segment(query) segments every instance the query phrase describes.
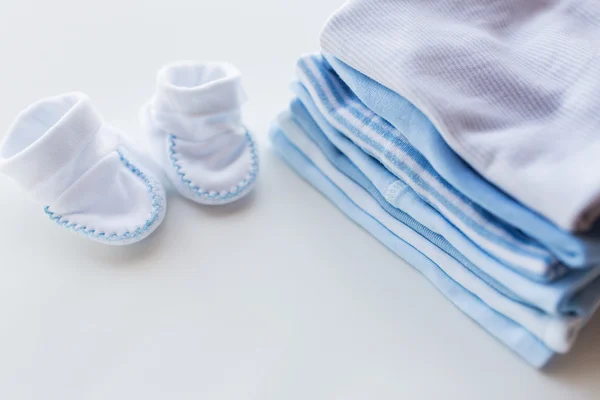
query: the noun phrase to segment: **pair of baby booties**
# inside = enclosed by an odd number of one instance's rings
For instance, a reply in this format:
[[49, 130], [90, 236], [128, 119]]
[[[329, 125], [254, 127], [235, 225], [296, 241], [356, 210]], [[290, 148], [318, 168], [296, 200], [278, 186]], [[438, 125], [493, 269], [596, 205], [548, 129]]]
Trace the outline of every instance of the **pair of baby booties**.
[[130, 244], [144, 239], [158, 227], [164, 218], [167, 204], [164, 186], [158, 178], [158, 163], [180, 194], [198, 203], [213, 205], [230, 203], [243, 197], [252, 189], [258, 172], [258, 155], [254, 140], [242, 123], [241, 107], [246, 98], [241, 84], [239, 71], [231, 64], [220, 62], [205, 63], [183, 62], [166, 66], [158, 72], [156, 93], [141, 110], [140, 115], [143, 131], [149, 136], [154, 161], [134, 147], [121, 132], [104, 122], [85, 94], [69, 93], [41, 100], [31, 105], [18, 115], [0, 148], [0, 171], [16, 180], [35, 200], [42, 204], [48, 217], [61, 226], [95, 241], [115, 245]]

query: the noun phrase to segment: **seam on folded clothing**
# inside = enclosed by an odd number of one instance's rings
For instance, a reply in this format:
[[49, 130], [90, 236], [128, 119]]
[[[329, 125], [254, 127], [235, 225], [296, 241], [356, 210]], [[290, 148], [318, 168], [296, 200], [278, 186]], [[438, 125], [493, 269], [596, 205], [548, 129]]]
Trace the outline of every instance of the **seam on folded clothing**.
[[163, 198], [159, 195], [159, 191], [155, 183], [143, 172], [130, 161], [121, 151], [117, 150], [120, 161], [124, 164], [127, 169], [138, 177], [143, 181], [152, 197], [152, 211], [149, 217], [143, 225], [132, 231], [128, 231], [122, 234], [114, 232], [110, 233], [93, 228], [89, 228], [76, 222], [73, 222], [54, 212], [50, 211], [50, 206], [44, 207], [44, 211], [49, 218], [61, 226], [94, 239], [106, 241], [120, 241], [133, 239], [147, 232], [157, 221], [162, 208]]
[[176, 144], [177, 136], [170, 134], [168, 138], [169, 140], [169, 158], [173, 167], [180, 178], [181, 182], [187, 186], [196, 196], [210, 200], [221, 201], [234, 199], [242, 195], [246, 189], [250, 187], [257, 177], [258, 169], [258, 155], [255, 143], [247, 130], [245, 135], [250, 149], [252, 161], [251, 162], [251, 170], [249, 174], [249, 178], [246, 178], [236, 185], [236, 189], [232, 191], [231, 190], [218, 192], [205, 190], [197, 185], [188, 178], [181, 165], [176, 150]]
[[[417, 184], [434, 196], [445, 206], [452, 210], [465, 223], [472, 227], [481, 235], [491, 240], [501, 243], [522, 254], [543, 260], [549, 263], [555, 261], [550, 255], [536, 254], [520, 247], [515, 247], [515, 244], [511, 243], [487, 230], [454, 205], [449, 203], [447, 199], [434, 189], [426, 182], [417, 176], [412, 176], [412, 170], [400, 160], [390, 151], [386, 151], [385, 147], [358, 132], [353, 132], [363, 141], [384, 155], [398, 167], [409, 173]], [[319, 81], [310, 70], [309, 71], [303, 59], [299, 64], [302, 69], [316, 85], [315, 89], [319, 91], [319, 96], [327, 105], [330, 110], [332, 106], [320, 86]], [[436, 171], [431, 171], [431, 167], [418, 158], [415, 158], [414, 149], [404, 149], [407, 155], [412, 156], [410, 157], [431, 174], [433, 178], [450, 190], [452, 190], [435, 175]], [[346, 104], [349, 110], [360, 115], [353, 115], [363, 121], [367, 117], [361, 114], [361, 112], [350, 105], [343, 99], [337, 99], [342, 104]], [[348, 122], [333, 109], [333, 116], [348, 129], [355, 130], [353, 125], [348, 126]], [[394, 136], [392, 139], [384, 135], [385, 140], [407, 147], [407, 142]], [[456, 193], [457, 197], [464, 201], [471, 206], [475, 206], [470, 200], [465, 198], [460, 193]], [[512, 234], [510, 237], [516, 241], [530, 247], [533, 243], [524, 243]], [[489, 221], [488, 216], [482, 215], [479, 210], [474, 210], [491, 224], [495, 224], [495, 221]], [[372, 121], [372, 123], [377, 130], [384, 128]], [[535, 250], [544, 251], [541, 247], [534, 246]], [[321, 67], [317, 66], [320, 72], [324, 72]], [[322, 77], [327, 81], [329, 77]], [[500, 225], [499, 228], [504, 229]]]
[[400, 191], [405, 185], [402, 181], [398, 180], [396, 180], [387, 186], [387, 187], [384, 194], [384, 198], [389, 202], [396, 198]]

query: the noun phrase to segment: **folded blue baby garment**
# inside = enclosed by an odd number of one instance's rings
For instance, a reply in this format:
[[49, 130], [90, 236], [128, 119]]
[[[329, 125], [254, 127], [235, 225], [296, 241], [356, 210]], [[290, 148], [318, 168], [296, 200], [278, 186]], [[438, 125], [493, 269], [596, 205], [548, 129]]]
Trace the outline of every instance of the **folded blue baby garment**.
[[[410, 188], [328, 123], [320, 113], [307, 92], [300, 84], [296, 83], [293, 87], [300, 100], [294, 100], [291, 105], [292, 114], [306, 133], [320, 149], [332, 165], [363, 188], [390, 214], [423, 236], [449, 254], [490, 286], [511, 299], [552, 315], [577, 316], [587, 319], [595, 310], [600, 300], [598, 290], [589, 284], [600, 276], [600, 270], [570, 271], [566, 276], [551, 283], [543, 283], [531, 280], [504, 265], [483, 251], [467, 238], [434, 209], [427, 204]], [[390, 196], [395, 201], [389, 202]]]
[[[289, 114], [280, 117], [271, 132], [271, 138], [275, 149], [285, 161], [305, 179], [325, 195], [343, 212], [418, 270], [455, 305], [477, 322], [495, 337], [535, 367], [542, 367], [552, 358], [553, 352], [526, 329], [501, 313], [495, 311], [471, 291], [465, 288], [473, 289], [484, 283], [476, 279], [468, 270], [461, 268], [445, 252], [434, 246], [409, 229], [403, 232], [410, 237], [412, 243], [394, 233], [379, 220], [388, 215], [370, 195], [341, 173], [336, 176], [336, 185], [343, 185], [346, 191], [337, 186], [301, 151], [285, 136], [291, 135], [300, 140], [305, 137], [304, 146], [311, 146], [306, 135]], [[446, 270], [442, 270], [440, 263], [445, 263]], [[494, 297], [486, 299], [494, 304]], [[354, 194], [353, 198], [349, 197], [349, 192]], [[312, 156], [318, 156], [316, 151]], [[398, 222], [400, 230], [402, 224]], [[489, 294], [493, 296], [493, 290]]]
[[300, 60], [298, 66], [298, 76], [315, 101], [321, 102], [330, 113], [335, 121], [344, 128], [342, 132], [363, 149], [381, 162], [395, 175], [403, 177], [405, 182], [418, 191], [422, 198], [437, 209], [458, 228], [492, 253], [501, 247], [543, 262], [520, 265], [530, 265], [532, 274], [551, 278], [556, 276], [555, 265], [537, 241], [566, 264], [573, 267], [586, 267], [600, 262], [600, 238], [591, 234], [577, 235], [564, 231], [508, 196], [481, 177], [451, 151], [432, 125], [420, 111], [396, 93], [389, 90], [333, 58], [326, 60], [321, 56], [307, 56]]
[[406, 242], [417, 248], [429, 258], [441, 267], [449, 276], [483, 301], [493, 309], [503, 314], [526, 329], [552, 350], [558, 352], [567, 352], [584, 320], [579, 318], [552, 316], [510, 298], [501, 293], [474, 274], [461, 263], [402, 220], [392, 216], [376, 202], [370, 194], [350, 180], [333, 165], [319, 148], [302, 129], [296, 129], [296, 125], [284, 119], [279, 121], [288, 139], [326, 176], [337, 186], [358, 206], [370, 214], [389, 230]]
[[[578, 332], [598, 306], [598, 284], [590, 284], [597, 274], [596, 270], [574, 272], [555, 282], [548, 284], [531, 281], [463, 244], [461, 248], [472, 258], [467, 257], [452, 245], [459, 233], [447, 229], [442, 237], [436, 230], [443, 226], [431, 208], [411, 201], [419, 199], [408, 192], [397, 208], [390, 205], [373, 182], [378, 182], [383, 175], [376, 172], [377, 162], [363, 153], [344, 136], [326, 127], [328, 134], [324, 133], [299, 101], [295, 99], [291, 108], [295, 119], [302, 128], [303, 135], [296, 134], [300, 130], [290, 129], [288, 136], [335, 184], [339, 180], [349, 178], [356, 183], [387, 212], [379, 220], [394, 233], [406, 240], [410, 236], [418, 235], [427, 241], [431, 252], [437, 253], [442, 251], [452, 257], [451, 262], [461, 270], [467, 270], [473, 274], [473, 279], [486, 283], [474, 289], [476, 295], [485, 300], [494, 297], [489, 305], [516, 321], [542, 340], [554, 351], [566, 352], [575, 340]], [[364, 198], [347, 193], [359, 205]], [[447, 270], [449, 261], [439, 264], [442, 269]], [[496, 302], [499, 296], [505, 305], [498, 306]], [[369, 160], [375, 162], [367, 167]], [[323, 122], [322, 118], [316, 113], [318, 119]], [[368, 175], [363, 174], [362, 170], [368, 171]], [[400, 230], [398, 223], [404, 224]], [[351, 153], [352, 159], [345, 155]], [[385, 171], [381, 166], [378, 171]]]
[[[557, 260], [548, 251], [522, 235], [520, 231], [500, 221], [482, 210], [478, 213], [467, 209], [472, 203], [465, 200], [449, 185], [439, 175], [422, 155], [417, 151], [387, 122], [362, 105], [345, 84], [330, 70], [323, 67], [327, 63], [318, 56], [301, 58], [298, 63], [297, 76], [311, 95], [310, 96], [325, 118], [341, 132], [356, 143], [366, 152], [372, 154], [377, 158], [378, 152], [383, 152], [387, 157], [378, 157], [390, 171], [400, 178], [421, 197], [424, 201], [437, 210], [449, 221], [485, 251], [504, 263], [541, 279], [551, 280], [561, 273]], [[384, 136], [390, 131], [395, 135], [390, 145], [380, 141], [377, 136]], [[394, 195], [390, 192], [388, 197]]]

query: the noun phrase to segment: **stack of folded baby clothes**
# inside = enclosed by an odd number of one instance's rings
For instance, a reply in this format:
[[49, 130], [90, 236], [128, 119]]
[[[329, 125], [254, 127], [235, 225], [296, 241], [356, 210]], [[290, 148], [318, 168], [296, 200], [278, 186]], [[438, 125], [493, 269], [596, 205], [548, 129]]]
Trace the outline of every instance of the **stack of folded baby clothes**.
[[452, 302], [504, 344], [537, 368], [543, 366], [557, 353], [566, 353], [600, 302], [600, 226], [597, 222], [600, 206], [600, 2], [581, 2], [500, 0], [492, 2], [453, 0], [357, 0], [347, 3], [330, 18], [321, 35], [321, 54], [300, 57], [292, 87], [296, 98], [273, 125], [271, 136], [274, 148], [291, 167], [337, 205], [339, 209], [417, 269]]

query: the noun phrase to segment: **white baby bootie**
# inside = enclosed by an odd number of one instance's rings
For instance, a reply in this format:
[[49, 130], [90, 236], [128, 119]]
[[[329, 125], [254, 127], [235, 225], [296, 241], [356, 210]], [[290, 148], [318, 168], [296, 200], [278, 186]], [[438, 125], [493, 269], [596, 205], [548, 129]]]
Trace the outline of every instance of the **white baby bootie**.
[[217, 62], [198, 63], [194, 62], [183, 62], [166, 66], [159, 71], [157, 78], [157, 92], [141, 110], [141, 120], [144, 130], [149, 134], [156, 157], [177, 189], [184, 196], [201, 204], [223, 204], [235, 201], [246, 195], [254, 185], [258, 171], [258, 152], [252, 136], [242, 124], [241, 107], [246, 98], [241, 85], [239, 72], [232, 64]]
[[139, 241], [154, 231], [162, 221], [166, 210], [166, 199], [163, 187], [142, 162], [143, 157], [127, 143], [120, 132], [104, 123], [101, 117], [92, 106], [87, 96], [80, 93], [70, 93], [42, 100], [30, 106], [18, 115], [0, 148], [0, 171], [13, 178], [34, 198], [44, 206], [45, 213], [60, 226], [98, 242], [116, 245], [123, 245]]

